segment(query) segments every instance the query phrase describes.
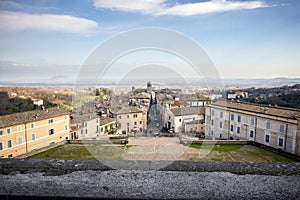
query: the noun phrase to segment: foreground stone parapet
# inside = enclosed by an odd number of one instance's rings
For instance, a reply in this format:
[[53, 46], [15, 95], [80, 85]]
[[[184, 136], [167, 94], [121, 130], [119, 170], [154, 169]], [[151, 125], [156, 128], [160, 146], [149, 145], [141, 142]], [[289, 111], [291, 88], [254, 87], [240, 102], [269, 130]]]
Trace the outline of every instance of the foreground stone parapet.
[[245, 174], [268, 175], [280, 176], [285, 175], [300, 176], [300, 162], [282, 163], [284, 162], [210, 162], [188, 161], [139, 161], [121, 160], [117, 161], [107, 160], [100, 161], [96, 160], [89, 160], [85, 161], [81, 160], [58, 160], [36, 159], [0, 159], [0, 174], [30, 173], [37, 172], [43, 173], [45, 175], [59, 175], [71, 173], [75, 171], [94, 170], [94, 171], [121, 170], [145, 170], [174, 171], [197, 172], [229, 172], [235, 174], [245, 175]]
[[[0, 188], [0, 199], [81, 199], [85, 198], [110, 199], [114, 198], [129, 199], [233, 199], [300, 199], [300, 163], [270, 163], [206, 162], [180, 161], [170, 162], [165, 165], [167, 161], [82, 161], [60, 160], [20, 159], [0, 159], [0, 182], [3, 184]], [[159, 165], [166, 166], [159, 170], [152, 170]], [[118, 166], [119, 169], [113, 169], [113, 166]]]
[[0, 180], [3, 184], [0, 189], [0, 199], [7, 199], [43, 199], [60, 199], [97, 198], [104, 199], [111, 198], [132, 199], [136, 198], [141, 199], [237, 199], [299, 199], [300, 195], [300, 177], [296, 176], [277, 176], [255, 175], [238, 175], [226, 172], [188, 172], [166, 171], [116, 170], [104, 171], [78, 171], [63, 175], [57, 176], [45, 176], [41, 173], [36, 173], [9, 175], [0, 175]]

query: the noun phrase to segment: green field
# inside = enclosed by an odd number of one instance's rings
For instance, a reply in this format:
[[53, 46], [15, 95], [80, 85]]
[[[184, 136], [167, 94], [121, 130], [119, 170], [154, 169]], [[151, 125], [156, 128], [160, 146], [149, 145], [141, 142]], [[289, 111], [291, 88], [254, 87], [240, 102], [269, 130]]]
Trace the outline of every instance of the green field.
[[122, 146], [115, 146], [93, 145], [74, 145], [70, 144], [68, 145], [62, 145], [43, 152], [34, 155], [29, 157], [30, 158], [38, 158], [55, 159], [76, 160], [118, 160], [122, 159], [122, 154], [127, 150]]
[[[186, 152], [178, 159], [183, 160], [208, 161], [217, 161], [242, 162], [296, 162], [294, 160], [272, 152], [254, 146], [248, 145], [225, 145], [191, 144]], [[29, 157], [30, 158], [58, 159], [73, 160], [122, 160], [130, 157], [134, 151], [139, 151], [136, 153], [140, 156], [134, 159], [151, 160], [151, 157], [147, 157], [147, 154], [142, 154], [143, 149], [142, 146], [132, 146], [128, 145], [124, 146], [120, 145], [94, 145], [68, 144], [66, 145], [62, 145], [43, 152]], [[209, 152], [204, 156], [200, 156], [200, 152], [202, 149]], [[129, 148], [131, 148], [130, 152], [126, 150]], [[178, 149], [181, 145], [179, 143]]]
[[234, 144], [230, 145], [218, 145], [202, 144], [192, 144], [190, 145], [189, 146], [189, 147], [201, 149], [209, 149], [214, 148], [211, 150], [216, 151], [220, 151], [224, 152], [229, 151], [235, 151], [240, 149], [243, 145], [238, 145]]
[[253, 146], [249, 145], [245, 145], [227, 144], [221, 145], [199, 144], [190, 144], [189, 147], [199, 149], [206, 149], [211, 150], [209, 154], [204, 158], [199, 159], [194, 155], [190, 155], [190, 160], [217, 161], [224, 161], [245, 162], [295, 162], [295, 160], [286, 157], [266, 150]]

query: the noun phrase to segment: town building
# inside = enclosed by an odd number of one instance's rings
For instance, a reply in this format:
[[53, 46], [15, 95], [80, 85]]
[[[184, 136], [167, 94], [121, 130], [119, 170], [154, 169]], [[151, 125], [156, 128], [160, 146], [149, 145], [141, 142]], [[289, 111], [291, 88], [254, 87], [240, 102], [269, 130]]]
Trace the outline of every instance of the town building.
[[25, 112], [6, 115], [0, 116], [0, 157], [14, 157], [23, 154], [31, 152], [33, 150], [42, 148], [50, 145], [56, 143], [61, 142], [69, 138], [69, 127], [70, 121], [69, 114], [67, 111], [57, 108], [49, 108], [49, 109], [29, 111]]
[[[204, 121], [205, 109], [204, 107], [183, 107], [181, 108], [173, 108], [169, 110], [166, 111], [164, 122], [164, 127], [167, 129], [173, 129], [176, 133], [190, 131], [190, 128], [189, 130], [185, 130], [186, 125], [184, 124], [188, 122]], [[198, 126], [197, 129], [198, 131]]]
[[188, 121], [184, 122], [184, 127], [185, 133], [189, 133], [200, 134], [204, 136], [205, 130], [205, 119], [201, 119], [203, 120], [198, 120]]
[[138, 109], [135, 107], [125, 107], [116, 112], [114, 115], [117, 121], [117, 127], [122, 134], [127, 134], [131, 133], [134, 134], [138, 134], [143, 133], [144, 129], [145, 131], [147, 127], [147, 114], [145, 114], [142, 110]]
[[71, 116], [71, 139], [91, 139], [100, 136], [100, 130], [99, 121], [100, 121], [98, 116], [94, 114], [90, 114], [86, 113], [87, 114], [75, 114]]
[[203, 96], [204, 95], [196, 94], [178, 94], [180, 95], [174, 94], [176, 95], [172, 95], [174, 96], [174, 100], [177, 101], [184, 101], [190, 104], [191, 107], [198, 106], [205, 106], [205, 105], [210, 103], [212, 101], [208, 98]]
[[268, 106], [238, 102], [219, 101], [217, 102], [206, 106], [205, 134], [206, 138], [215, 139], [230, 139], [237, 140], [241, 139], [245, 140], [254, 141], [261, 144], [285, 151], [290, 153], [300, 155], [300, 131], [299, 127], [300, 117], [300, 111], [295, 109]]
[[118, 134], [116, 127], [116, 119], [112, 118], [100, 118], [100, 135], [105, 135]]

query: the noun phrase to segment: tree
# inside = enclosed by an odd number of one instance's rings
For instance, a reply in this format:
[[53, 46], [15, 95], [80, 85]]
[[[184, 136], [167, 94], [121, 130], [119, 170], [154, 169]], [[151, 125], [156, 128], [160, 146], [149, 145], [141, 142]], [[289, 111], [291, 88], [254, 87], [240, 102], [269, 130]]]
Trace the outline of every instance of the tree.
[[95, 95], [98, 96], [100, 95], [100, 93], [99, 89], [96, 89], [95, 91]]

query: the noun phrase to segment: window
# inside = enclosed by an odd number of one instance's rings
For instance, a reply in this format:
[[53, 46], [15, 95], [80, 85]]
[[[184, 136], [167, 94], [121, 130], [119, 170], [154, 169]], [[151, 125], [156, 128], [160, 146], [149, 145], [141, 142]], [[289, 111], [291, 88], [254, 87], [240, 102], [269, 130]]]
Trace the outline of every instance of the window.
[[89, 133], [88, 132], [87, 128], [86, 130], [85, 128], [85, 134]]
[[211, 134], [213, 137], [213, 130], [211, 130]]
[[140, 124], [143, 124], [142, 120], [141, 122], [140, 120]]
[[54, 129], [50, 129], [49, 131], [49, 135], [53, 135], [54, 133]]
[[134, 122], [134, 125], [137, 125], [137, 122]]
[[103, 132], [103, 127], [101, 127], [101, 132]]
[[34, 123], [31, 123], [30, 127], [33, 128], [34, 128]]
[[255, 119], [253, 118], [251, 118], [250, 121], [251, 126], [254, 126], [255, 124]]
[[237, 121], [240, 122], [241, 122], [241, 116], [238, 116]]
[[3, 131], [1, 129], [0, 131], [0, 135], [3, 135]]
[[127, 123], [127, 126], [130, 126], [130, 123]]
[[269, 135], [265, 135], [265, 142], [269, 143], [270, 139], [270, 136]]
[[18, 144], [22, 144], [22, 137], [19, 137], [18, 140]]
[[169, 120], [171, 120], [171, 116], [169, 116]]
[[137, 118], [137, 114], [135, 114], [134, 113], [133, 118]]
[[284, 128], [285, 128], [283, 124], [281, 124], [280, 127], [280, 133], [284, 133]]
[[87, 122], [85, 122], [84, 126], [87, 127]]
[[51, 119], [47, 121], [49, 122], [47, 123], [52, 124], [53, 123], [53, 119]]
[[231, 114], [231, 119], [233, 122], [234, 118], [234, 114]]
[[214, 110], [211, 110], [211, 115], [214, 116]]
[[18, 126], [17, 129], [18, 132], [21, 131], [21, 126]]
[[66, 123], [64, 126], [64, 130], [68, 130], [68, 125]]
[[220, 112], [220, 118], [223, 118], [223, 112]]
[[240, 127], [237, 127], [237, 134], [240, 134]]
[[11, 129], [9, 127], [7, 130], [7, 134], [10, 134], [11, 133]]
[[214, 120], [211, 120], [211, 124], [213, 127], [214, 123]]
[[230, 125], [230, 131], [233, 132], [234, 128], [234, 126], [232, 125]]
[[8, 140], [7, 145], [8, 148], [11, 148], [12, 146], [12, 140]]
[[121, 119], [121, 116], [119, 116], [119, 119]]
[[223, 123], [221, 121], [220, 123], [220, 128], [224, 127], [223, 126]]
[[4, 143], [0, 142], [0, 150], [3, 150], [3, 144]]
[[250, 138], [253, 138], [254, 136], [254, 131], [252, 130], [250, 130]]
[[180, 122], [183, 120], [179, 119], [179, 123]]
[[129, 118], [129, 115], [127, 115], [127, 118]]
[[31, 138], [33, 141], [36, 140], [36, 134], [32, 134], [31, 137]]
[[278, 145], [279, 147], [283, 147], [283, 138], [279, 138], [278, 141]]
[[83, 130], [81, 130], [81, 134], [83, 134]]
[[99, 122], [97, 117], [96, 122], [97, 124]]
[[266, 124], [266, 129], [269, 129], [267, 130], [271, 129], [271, 124], [272, 123], [268, 122]]
[[68, 115], [64, 116], [64, 118], [66, 121], [68, 117], [66, 116]]

